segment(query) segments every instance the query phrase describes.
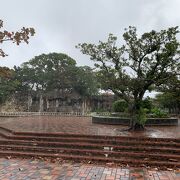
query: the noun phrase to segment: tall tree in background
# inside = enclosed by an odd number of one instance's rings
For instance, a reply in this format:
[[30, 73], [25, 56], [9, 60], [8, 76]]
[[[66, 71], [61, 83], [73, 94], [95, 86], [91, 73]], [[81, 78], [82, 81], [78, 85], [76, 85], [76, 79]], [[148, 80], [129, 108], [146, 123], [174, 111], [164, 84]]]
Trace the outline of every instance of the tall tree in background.
[[21, 82], [22, 86], [21, 90], [28, 89], [30, 101], [31, 101], [31, 95], [33, 91], [38, 97], [39, 95], [40, 101], [40, 110], [38, 111], [43, 111], [43, 100], [45, 97], [47, 92], [49, 92], [52, 90], [59, 90], [63, 91], [68, 90], [70, 85], [69, 81], [69, 77], [73, 77], [72, 73], [74, 67], [75, 69], [76, 61], [64, 54], [58, 53], [51, 53], [49, 54], [42, 54], [38, 56], [35, 56], [34, 58], [27, 62], [23, 63], [21, 67], [15, 67], [17, 74], [18, 77]]
[[29, 61], [24, 63], [19, 67], [15, 67], [16, 77], [20, 84], [17, 90], [24, 92], [29, 92], [28, 96], [30, 101], [33, 93], [40, 98], [40, 111], [43, 111], [43, 99], [47, 99], [49, 95], [53, 93], [53, 96], [64, 96], [69, 95], [69, 97], [71, 93], [78, 93], [81, 97], [85, 97], [90, 96], [98, 92], [97, 85], [93, 71], [90, 67], [85, 66], [85, 67], [76, 67], [76, 61], [67, 55], [60, 53], [50, 53], [48, 54], [42, 54], [33, 58]]
[[73, 86], [74, 90], [80, 94], [80, 95], [84, 97], [88, 97], [93, 95], [97, 95], [98, 93], [99, 83], [97, 81], [96, 74], [93, 70], [93, 69], [88, 66], [81, 66], [76, 68], [75, 79]]
[[75, 76], [73, 76], [74, 69], [76, 65], [76, 61], [70, 57], [65, 54], [59, 53], [51, 53], [47, 54], [42, 54], [38, 56], [35, 56], [34, 58], [27, 62], [23, 63], [21, 67], [15, 69], [19, 69], [19, 77], [25, 82], [22, 84], [29, 84], [29, 87], [30, 85], [32, 89], [34, 89], [38, 92], [44, 92], [56, 89], [68, 89], [71, 83], [70, 84], [71, 79]]
[[15, 75], [15, 72], [13, 70], [6, 67], [0, 67], [0, 85], [1, 83], [0, 88], [0, 103], [1, 103], [5, 102], [10, 95], [15, 92], [17, 88], [19, 85], [19, 81], [18, 81], [14, 79]]
[[166, 83], [159, 87], [159, 90], [163, 93], [158, 94], [156, 97], [156, 102], [159, 104], [160, 108], [164, 108], [168, 110], [170, 114], [171, 113], [178, 114], [180, 113], [180, 79], [178, 79], [178, 76], [175, 76], [170, 79]]
[[92, 69], [88, 66], [82, 67], [76, 67], [76, 61], [67, 55], [60, 53], [50, 53], [48, 54], [42, 54], [33, 58], [29, 61], [24, 63], [19, 67], [15, 67], [16, 76], [19, 80], [21, 84], [22, 90], [25, 89], [34, 90], [38, 93], [44, 93], [56, 90], [63, 92], [72, 91], [72, 90], [77, 92], [83, 96], [89, 96], [97, 93], [97, 84], [95, 80], [95, 76]]
[[159, 32], [152, 30], [151, 32], [145, 33], [140, 36], [137, 35], [136, 27], [130, 27], [126, 29], [123, 35], [125, 42], [125, 44], [120, 47], [116, 47], [117, 39], [113, 34], [109, 35], [107, 42], [102, 42], [100, 41], [98, 45], [92, 44], [83, 43], [78, 45], [77, 48], [80, 48], [81, 52], [90, 56], [93, 61], [95, 62], [95, 66], [98, 72], [98, 77], [102, 85], [102, 88], [111, 90], [118, 96], [126, 101], [129, 105], [129, 109], [132, 116], [131, 126], [130, 129], [135, 130], [144, 129], [145, 117], [142, 108], [142, 102], [145, 92], [166, 83], [167, 80], [178, 73], [180, 69], [179, 52], [179, 43], [177, 40], [176, 36], [179, 32], [177, 27], [173, 27], [166, 30], [162, 30]]
[[[3, 27], [3, 22], [0, 18], [0, 44], [1, 44], [7, 41], [10, 41], [17, 44], [18, 45], [23, 42], [27, 43], [28, 44], [30, 36], [32, 36], [36, 33], [35, 32], [34, 28], [27, 28], [23, 27], [20, 31], [12, 32], [10, 32], [6, 30], [1, 30]], [[7, 56], [7, 55], [0, 47], [0, 57], [4, 57]]]

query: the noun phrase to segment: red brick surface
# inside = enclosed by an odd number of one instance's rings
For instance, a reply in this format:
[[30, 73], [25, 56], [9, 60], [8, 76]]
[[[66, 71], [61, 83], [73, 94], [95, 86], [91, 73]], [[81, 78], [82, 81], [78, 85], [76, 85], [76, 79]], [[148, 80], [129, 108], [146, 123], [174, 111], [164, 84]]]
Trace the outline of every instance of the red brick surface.
[[133, 136], [155, 137], [172, 138], [180, 138], [180, 126], [164, 127], [147, 127], [147, 131], [146, 131], [142, 133], [132, 133], [125, 131], [121, 130], [128, 127], [116, 125], [108, 125], [92, 124], [91, 119], [91, 117], [75, 117], [41, 116], [35, 116], [33, 117], [11, 117], [7, 118], [1, 117], [0, 120], [0, 126], [2, 126], [11, 129], [15, 131], [19, 131], [24, 132], [22, 131], [37, 132], [56, 132], [71, 133], [84, 134], [105, 135], [109, 135], [116, 136], [114, 135]]
[[159, 171], [151, 169], [152, 170], [148, 170], [141, 168], [129, 168], [111, 167], [99, 165], [93, 165], [80, 163], [64, 162], [52, 163], [47, 161], [37, 160], [14, 159], [10, 159], [0, 158], [0, 179], [3, 180], [89, 180], [141, 180], [180, 180], [180, 172], [176, 171]]

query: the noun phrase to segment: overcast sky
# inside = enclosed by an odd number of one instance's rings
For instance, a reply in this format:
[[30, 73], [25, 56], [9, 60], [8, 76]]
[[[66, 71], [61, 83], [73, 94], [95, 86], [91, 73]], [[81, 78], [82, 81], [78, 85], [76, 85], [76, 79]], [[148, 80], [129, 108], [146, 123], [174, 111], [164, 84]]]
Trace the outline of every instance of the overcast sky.
[[2, 48], [9, 56], [4, 58], [0, 58], [0, 66], [5, 66], [12, 67], [15, 65], [19, 65], [24, 62], [29, 60], [35, 56], [40, 54], [53, 52], [66, 53], [77, 61], [78, 65], [91, 65], [88, 56], [82, 54], [75, 47], [78, 43], [89, 42], [96, 43], [100, 40], [105, 40], [110, 32], [118, 36], [119, 40], [122, 41], [122, 34], [125, 28], [131, 25], [137, 27], [139, 33], [149, 31], [153, 29], [158, 30], [173, 26], [179, 25], [180, 19], [180, 0], [28, 0], [0, 0], [1, 11], [0, 12], [0, 17], [4, 22], [4, 27], [8, 30], [18, 30], [22, 27], [35, 27], [36, 33], [34, 37], [30, 39], [29, 45], [23, 44], [18, 47], [13, 44], [7, 42], [3, 44]]

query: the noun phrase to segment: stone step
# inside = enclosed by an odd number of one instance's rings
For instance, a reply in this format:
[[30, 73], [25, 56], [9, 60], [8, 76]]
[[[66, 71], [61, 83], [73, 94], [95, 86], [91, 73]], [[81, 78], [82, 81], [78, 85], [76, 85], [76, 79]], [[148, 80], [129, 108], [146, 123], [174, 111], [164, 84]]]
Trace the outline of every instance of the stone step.
[[58, 158], [78, 160], [82, 161], [85, 160], [92, 161], [111, 162], [128, 164], [133, 165], [140, 165], [157, 166], [176, 167], [180, 167], [180, 139], [170, 138], [171, 139], [155, 138], [134, 137], [120, 136], [104, 136], [92, 135], [76, 134], [54, 133], [44, 133], [22, 132], [15, 132], [6, 128], [0, 127], [0, 136], [3, 137], [0, 141], [0, 156], [8, 156], [35, 157], [43, 157]]
[[114, 141], [122, 140], [131, 141], [142, 142], [144, 141], [149, 142], [147, 141], [154, 142], [158, 142], [164, 144], [162, 143], [167, 142], [173, 144], [180, 144], [180, 138], [158, 138], [142, 137], [116, 136], [110, 136], [94, 135], [76, 134], [58, 133], [44, 133], [26, 132], [15, 132], [9, 129], [2, 127], [0, 127], [0, 134], [5, 135], [14, 136], [10, 138], [16, 137], [19, 139], [23, 138], [26, 139], [30, 139], [30, 138], [34, 139], [38, 138], [38, 139], [42, 138], [42, 140], [44, 140], [49, 139], [50, 141], [54, 139], [57, 140], [59, 139], [57, 138], [72, 138], [91, 139], [96, 139], [101, 140], [99, 139]]
[[122, 139], [130, 141], [146, 141], [161, 142], [159, 141], [166, 142], [171, 142], [180, 143], [180, 139], [178, 138], [160, 138], [144, 137], [138, 136], [140, 137], [126, 136], [118, 136], [96, 135], [77, 134], [61, 133], [44, 133], [28, 132], [13, 132], [14, 135], [32, 136], [39, 137], [65, 137], [88, 138], [99, 139], [122, 140]]
[[45, 153], [29, 152], [17, 151], [9, 151], [5, 150], [7, 151], [0, 151], [0, 156], [2, 157], [6, 156], [15, 157], [39, 157], [43, 158], [44, 157], [53, 158], [57, 158], [68, 159], [78, 161], [96, 161], [105, 163], [106, 162], [111, 162], [125, 164], [127, 165], [128, 164], [132, 166], [135, 165], [140, 166], [140, 165], [144, 166], [144, 165], [148, 166], [163, 167], [180, 168], [180, 163], [178, 162], [170, 162], [162, 160], [161, 161], [153, 160], [136, 159], [128, 157], [116, 158], [112, 158], [106, 157], [108, 158], [97, 156], [86, 156], [67, 154], [54, 154], [48, 153], [50, 154]]
[[78, 137], [50, 137], [26, 136], [19, 136], [7, 133], [8, 134], [0, 132], [0, 136], [1, 136], [4, 138], [18, 140], [25, 140], [34, 141], [53, 142], [75, 142], [84, 143], [82, 142], [89, 143], [93, 143], [104, 144], [106, 143], [112, 145], [119, 145], [119, 144], [128, 146], [135, 145], [135, 146], [140, 145], [152, 146], [157, 147], [161, 146], [162, 147], [174, 147], [178, 148], [180, 147], [180, 143], [176, 142], [171, 142], [173, 141], [168, 142], [158, 141], [149, 141], [151, 140], [145, 141], [139, 141], [135, 139], [128, 140], [124, 139], [117, 139], [119, 138], [113, 139], [115, 138], [109, 139], [98, 139], [98, 136], [96, 139], [91, 137], [82, 137], [84, 138]]
[[161, 142], [145, 141], [139, 141], [133, 140], [129, 141], [124, 139], [118, 139], [114, 140], [108, 139], [97, 139], [85, 138], [67, 137], [57, 137], [59, 138], [51, 137], [45, 137], [27, 136], [3, 136], [9, 139], [20, 140], [38, 141], [49, 142], [77, 142], [81, 143], [85, 142], [88, 143], [92, 143], [96, 144], [97, 143], [99, 144], [106, 143], [110, 145], [119, 145], [117, 144], [126, 145], [130, 145], [128, 146], [135, 145], [144, 145], [151, 146], [171, 147], [175, 147], [180, 148], [180, 143], [170, 142], [169, 143], [165, 142]]
[[36, 141], [18, 140], [9, 140], [5, 139], [7, 140], [0, 140], [0, 145], [2, 146], [6, 145], [10, 145], [29, 146], [33, 146], [38, 147], [36, 146], [47, 147], [57, 147], [55, 148], [62, 147], [70, 148], [83, 149], [95, 149], [99, 150], [106, 149], [112, 149], [116, 151], [135, 151], [139, 152], [140, 151], [145, 152], [149, 152], [147, 153], [154, 151], [154, 152], [169, 153], [176, 154], [180, 154], [180, 149], [178, 148], [160, 147], [162, 146], [157, 147], [141, 146], [143, 145], [131, 146], [119, 145], [103, 144], [84, 143], [74, 142], [48, 142]]
[[56, 153], [65, 154], [72, 154], [77, 155], [81, 154], [81, 156], [87, 155], [92, 156], [96, 156], [116, 158], [129, 157], [136, 159], [140, 159], [157, 160], [161, 161], [162, 160], [180, 162], [180, 155], [168, 154], [164, 154], [156, 152], [152, 152], [147, 154], [146, 152], [133, 152], [121, 151], [107, 150], [101, 149], [103, 150], [82, 149], [77, 149], [63, 148], [59, 148], [41, 147], [37, 146], [37, 147], [26, 146], [8, 145], [0, 145], [0, 149], [5, 151], [8, 150], [17, 151], [30, 152], [45, 153], [58, 154]]

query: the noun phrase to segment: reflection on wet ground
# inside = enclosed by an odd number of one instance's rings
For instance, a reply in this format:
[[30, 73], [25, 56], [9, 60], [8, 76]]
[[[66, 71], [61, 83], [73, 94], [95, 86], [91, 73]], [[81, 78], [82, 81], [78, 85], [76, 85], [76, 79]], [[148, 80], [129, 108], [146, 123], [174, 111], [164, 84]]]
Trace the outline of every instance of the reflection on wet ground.
[[146, 137], [163, 138], [180, 138], [180, 125], [178, 126], [152, 126], [146, 127], [146, 131], [142, 132], [128, 132], [123, 130], [127, 128], [127, 126], [113, 125], [107, 125], [93, 124], [90, 117], [68, 117], [48, 116], [35, 116], [31, 117], [1, 117], [0, 120], [0, 126], [2, 126], [11, 129], [15, 131], [28, 132], [57, 132], [83, 134], [100, 135], [123, 136], [142, 136]]

